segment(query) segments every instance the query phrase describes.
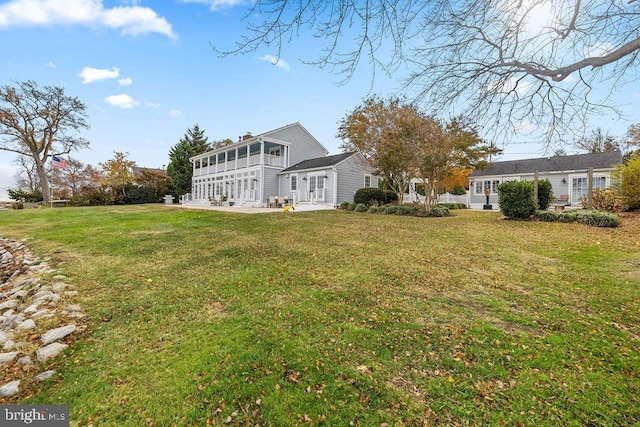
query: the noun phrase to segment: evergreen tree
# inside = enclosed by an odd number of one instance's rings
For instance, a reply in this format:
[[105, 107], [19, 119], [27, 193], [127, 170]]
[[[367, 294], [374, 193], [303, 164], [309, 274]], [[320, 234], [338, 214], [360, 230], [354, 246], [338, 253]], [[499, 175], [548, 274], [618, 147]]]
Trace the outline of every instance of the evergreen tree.
[[208, 137], [204, 136], [204, 130], [200, 129], [197, 123], [191, 128], [189, 128], [183, 138], [180, 139], [179, 143], [172, 147], [169, 153], [170, 161], [167, 168], [167, 174], [172, 177], [173, 187], [176, 196], [180, 196], [190, 192], [191, 188], [193, 171], [192, 165], [189, 160], [189, 158], [212, 149], [208, 141]]

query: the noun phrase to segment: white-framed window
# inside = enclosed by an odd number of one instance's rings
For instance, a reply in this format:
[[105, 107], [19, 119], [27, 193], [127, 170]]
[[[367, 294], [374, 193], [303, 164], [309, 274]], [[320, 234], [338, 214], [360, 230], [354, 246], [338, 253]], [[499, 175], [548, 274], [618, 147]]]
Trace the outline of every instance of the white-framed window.
[[296, 174], [291, 174], [290, 177], [290, 191], [293, 191], [291, 192], [297, 191], [298, 187], [297, 184], [298, 179], [298, 175]]
[[364, 187], [367, 188], [372, 186], [372, 176], [368, 174], [365, 174], [364, 177]]
[[485, 188], [490, 188], [490, 194], [498, 194], [498, 187], [500, 184], [500, 180], [486, 180], [482, 181], [475, 181], [474, 190], [476, 195], [485, 195]]
[[[580, 202], [582, 196], [587, 196], [589, 191], [588, 186], [588, 177], [573, 177], [571, 180], [571, 199], [573, 203]], [[607, 181], [606, 177], [602, 176], [593, 176], [593, 189], [603, 189], [607, 188]]]

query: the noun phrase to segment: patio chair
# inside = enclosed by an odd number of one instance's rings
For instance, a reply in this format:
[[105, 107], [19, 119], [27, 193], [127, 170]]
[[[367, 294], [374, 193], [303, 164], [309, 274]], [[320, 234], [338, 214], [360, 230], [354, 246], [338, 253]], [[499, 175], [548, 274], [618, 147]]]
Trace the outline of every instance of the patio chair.
[[268, 196], [267, 201], [267, 207], [277, 207], [276, 201], [276, 197], [274, 196]]

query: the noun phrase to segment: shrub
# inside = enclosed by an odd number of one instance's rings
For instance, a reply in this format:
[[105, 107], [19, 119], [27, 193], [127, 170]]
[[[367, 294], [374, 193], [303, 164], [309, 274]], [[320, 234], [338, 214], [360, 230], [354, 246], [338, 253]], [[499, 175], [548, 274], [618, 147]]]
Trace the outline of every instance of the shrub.
[[549, 179], [543, 179], [538, 181], [538, 210], [547, 210], [549, 207], [553, 198], [552, 186]]
[[624, 164], [616, 167], [615, 175], [620, 182], [620, 194], [625, 210], [640, 210], [640, 151], [636, 151]]
[[[368, 209], [368, 213], [378, 213], [378, 212], [380, 208], [376, 206], [370, 206]], [[384, 209], [383, 207], [382, 209]]]
[[439, 203], [438, 206], [446, 207], [447, 209], [451, 210], [462, 209], [466, 209], [466, 205], [462, 203]]
[[12, 202], [11, 208], [15, 210], [24, 209], [24, 204], [22, 202], [18, 201], [13, 203]]
[[434, 217], [440, 217], [451, 216], [449, 209], [447, 207], [439, 205], [437, 205], [433, 207], [429, 213], [429, 216]]
[[[621, 201], [617, 194], [617, 190], [608, 188], [604, 189], [597, 188], [593, 190], [592, 197], [593, 197], [592, 204], [592, 208], [598, 211], [602, 211], [616, 213], [621, 211], [622, 209]], [[581, 202], [583, 206], [587, 206], [588, 200], [588, 196], [581, 196]]]
[[384, 190], [385, 196], [385, 204], [395, 204], [398, 202], [399, 198], [398, 194], [394, 191], [388, 190]]
[[450, 192], [450, 194], [455, 195], [466, 195], [467, 191], [465, 187], [463, 186], [455, 186]]
[[125, 190], [126, 194], [123, 201], [126, 204], [134, 204], [157, 203], [160, 201], [154, 189], [148, 187], [138, 186], [133, 186], [127, 186]]
[[344, 201], [339, 205], [339, 209], [347, 210], [350, 203], [349, 201]]
[[10, 199], [18, 201], [18, 202], [35, 203], [43, 201], [43, 197], [42, 193], [40, 189], [36, 189], [32, 192], [28, 192], [23, 190], [16, 190], [8, 189], [7, 193]]
[[524, 219], [529, 218], [536, 213], [537, 208], [534, 196], [534, 186], [533, 182], [517, 181], [508, 181], [498, 185], [499, 203], [500, 209], [505, 216], [509, 218]]
[[385, 207], [383, 213], [387, 215], [394, 214], [396, 214], [398, 209], [398, 206], [394, 205], [390, 206]]
[[620, 223], [620, 220], [618, 216], [606, 212], [590, 211], [581, 211], [577, 216], [577, 222], [583, 224], [595, 226], [600, 227], [618, 227]]
[[564, 223], [575, 222], [588, 225], [602, 227], [618, 227], [620, 223], [619, 217], [613, 214], [604, 212], [581, 210], [571, 210], [562, 212], [540, 211], [536, 213], [535, 218], [541, 221], [550, 222], [560, 222]]
[[361, 188], [357, 190], [354, 196], [354, 203], [362, 203], [370, 206], [373, 205], [381, 205], [386, 203], [386, 195], [384, 191], [380, 189], [371, 187]]
[[363, 203], [358, 203], [354, 209], [353, 211], [356, 212], [364, 212], [368, 211], [368, 206]]
[[357, 205], [358, 204], [354, 202], [350, 202], [347, 206], [347, 210], [349, 211], [353, 211], [356, 207]]
[[558, 222], [559, 220], [560, 213], [551, 211], [543, 210], [545, 211], [538, 211], [536, 215], [536, 218], [541, 221], [546, 222]]

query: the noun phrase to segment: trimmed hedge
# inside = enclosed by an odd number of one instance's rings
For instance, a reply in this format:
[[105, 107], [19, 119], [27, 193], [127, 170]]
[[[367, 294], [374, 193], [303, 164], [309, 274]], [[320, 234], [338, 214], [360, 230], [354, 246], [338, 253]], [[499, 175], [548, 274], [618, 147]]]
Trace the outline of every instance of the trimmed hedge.
[[383, 190], [377, 188], [371, 187], [361, 188], [357, 190], [354, 196], [354, 202], [357, 204], [361, 203], [369, 206], [374, 205], [382, 205], [387, 203], [387, 196]]
[[552, 186], [549, 179], [543, 179], [538, 181], [538, 210], [547, 210], [549, 207], [553, 198]]
[[537, 212], [537, 205], [534, 198], [534, 186], [533, 182], [521, 181], [508, 181], [498, 185], [499, 203], [500, 209], [507, 218], [524, 219], [529, 218]]

